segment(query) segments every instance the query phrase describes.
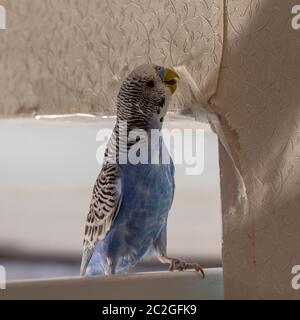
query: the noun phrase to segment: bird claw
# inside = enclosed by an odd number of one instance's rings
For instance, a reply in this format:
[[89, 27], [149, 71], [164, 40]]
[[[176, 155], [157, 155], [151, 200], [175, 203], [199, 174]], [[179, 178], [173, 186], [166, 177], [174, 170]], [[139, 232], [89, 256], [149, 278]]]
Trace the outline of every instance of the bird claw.
[[201, 272], [201, 273], [204, 279], [205, 278], [205, 274], [203, 269], [200, 264], [196, 263], [189, 263], [183, 260], [177, 259], [172, 259], [171, 263], [170, 264], [169, 271], [173, 271], [175, 270], [182, 271], [190, 269], [194, 269], [197, 272]]

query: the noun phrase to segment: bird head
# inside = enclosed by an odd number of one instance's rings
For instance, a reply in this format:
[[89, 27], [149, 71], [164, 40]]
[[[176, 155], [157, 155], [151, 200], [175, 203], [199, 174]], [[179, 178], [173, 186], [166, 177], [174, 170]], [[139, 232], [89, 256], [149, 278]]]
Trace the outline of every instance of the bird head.
[[164, 67], [151, 64], [145, 64], [138, 67], [128, 75], [122, 84], [118, 97], [118, 120], [127, 121], [129, 126], [142, 129], [159, 129], [162, 127], [163, 121], [168, 109], [172, 94], [176, 91], [177, 86], [178, 74], [174, 71]]

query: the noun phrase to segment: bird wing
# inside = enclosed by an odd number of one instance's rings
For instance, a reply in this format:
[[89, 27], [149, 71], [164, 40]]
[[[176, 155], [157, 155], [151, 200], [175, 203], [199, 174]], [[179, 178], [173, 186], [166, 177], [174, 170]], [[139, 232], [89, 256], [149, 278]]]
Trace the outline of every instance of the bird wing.
[[121, 202], [121, 184], [119, 176], [119, 169], [118, 165], [105, 163], [96, 181], [93, 191], [92, 201], [91, 201], [89, 213], [87, 217], [83, 246], [83, 251], [80, 275], [84, 275], [87, 267], [92, 255], [95, 244], [98, 240], [103, 240], [110, 229], [114, 220], [118, 213]]

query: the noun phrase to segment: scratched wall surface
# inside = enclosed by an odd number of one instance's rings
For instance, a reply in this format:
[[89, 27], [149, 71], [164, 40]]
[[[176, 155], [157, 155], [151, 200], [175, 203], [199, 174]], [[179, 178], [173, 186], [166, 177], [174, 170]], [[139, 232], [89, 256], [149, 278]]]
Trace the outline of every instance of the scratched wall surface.
[[300, 90], [300, 65], [299, 61], [300, 43], [300, 32], [291, 29], [292, 7], [300, 1], [276, 0], [245, 0], [239, 1], [227, 0], [226, 5], [226, 12], [223, 62], [217, 94], [211, 101], [211, 107], [217, 112], [219, 121], [219, 135], [225, 143], [220, 149], [221, 176], [222, 180], [223, 232], [223, 259], [226, 296], [230, 298], [300, 298], [300, 291], [294, 290], [291, 284], [293, 266], [300, 264], [300, 146]]
[[80, 112], [105, 113], [114, 113], [116, 95], [122, 78], [137, 65], [148, 62], [169, 66], [177, 66], [190, 81], [190, 85], [184, 80], [173, 102], [172, 109], [177, 110], [193, 108], [195, 95], [199, 94], [199, 100], [208, 97], [215, 91], [222, 48], [222, 28], [223, 7], [220, 0], [172, 0], [168, 1], [154, 0], [112, 0], [108, 1], [90, 0], [81, 1], [77, 0], [0, 0], [0, 4], [6, 8], [7, 30], [0, 30], [0, 116], [13, 116], [39, 114], [55, 114]]

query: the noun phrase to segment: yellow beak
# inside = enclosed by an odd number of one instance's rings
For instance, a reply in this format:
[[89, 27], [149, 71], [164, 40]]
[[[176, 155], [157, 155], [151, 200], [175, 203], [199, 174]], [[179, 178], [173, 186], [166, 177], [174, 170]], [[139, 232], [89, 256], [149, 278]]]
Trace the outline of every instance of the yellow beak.
[[166, 68], [165, 70], [165, 74], [162, 80], [169, 88], [172, 94], [176, 91], [177, 87], [177, 80], [181, 79], [180, 78], [178, 74], [174, 71], [170, 69]]

